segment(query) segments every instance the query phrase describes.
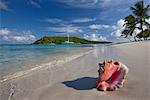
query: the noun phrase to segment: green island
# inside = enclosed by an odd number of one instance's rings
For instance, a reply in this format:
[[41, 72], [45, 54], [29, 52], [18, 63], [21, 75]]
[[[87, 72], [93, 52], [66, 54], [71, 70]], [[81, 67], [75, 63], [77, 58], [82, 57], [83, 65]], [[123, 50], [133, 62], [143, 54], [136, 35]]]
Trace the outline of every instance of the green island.
[[[40, 39], [34, 42], [33, 44], [54, 44], [52, 43], [57, 44], [62, 44], [66, 41], [68, 41], [68, 37], [54, 36], [45, 36]], [[113, 42], [103, 41], [92, 41], [80, 38], [76, 37], [69, 37], [69, 42], [72, 42], [78, 44], [102, 44], [107, 43], [111, 43]]]

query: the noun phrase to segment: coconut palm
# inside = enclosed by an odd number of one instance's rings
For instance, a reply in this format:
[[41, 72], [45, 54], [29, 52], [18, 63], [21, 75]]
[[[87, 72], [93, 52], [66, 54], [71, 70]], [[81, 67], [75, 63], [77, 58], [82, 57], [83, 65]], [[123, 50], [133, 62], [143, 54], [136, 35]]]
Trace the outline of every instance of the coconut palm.
[[143, 38], [145, 39], [143, 40], [148, 40], [148, 39], [150, 36], [150, 29], [147, 29], [142, 32], [144, 33], [140, 32], [136, 37], [140, 39]]
[[[122, 33], [122, 36], [128, 37], [129, 36], [133, 36], [134, 34], [134, 39], [136, 42], [136, 38], [144, 38], [142, 34], [146, 33], [145, 32], [143, 28], [145, 26], [147, 26], [148, 31], [150, 28], [150, 24], [145, 20], [148, 19], [150, 18], [150, 17], [148, 13], [148, 12], [150, 9], [150, 5], [145, 6], [143, 1], [140, 1], [138, 2], [133, 6], [135, 7], [131, 7], [131, 9], [133, 13], [133, 15], [128, 15], [130, 16], [125, 17], [125, 26], [126, 26]], [[133, 30], [138, 29], [142, 32], [139, 33], [139, 35]], [[147, 31], [146, 32], [147, 34]]]
[[147, 23], [146, 20], [146, 19], [150, 18], [150, 16], [148, 14], [148, 10], [150, 9], [150, 5], [147, 5], [145, 8], [144, 3], [143, 1], [141, 1], [137, 2], [134, 6], [135, 7], [131, 7], [131, 9], [132, 11], [135, 16], [137, 23], [141, 24], [140, 25], [139, 29], [140, 29], [142, 33], [144, 31], [143, 28], [144, 25], [149, 25], [148, 21]]
[[[125, 25], [125, 30], [122, 31], [122, 37], [123, 35], [126, 39], [128, 36], [133, 36], [133, 33], [135, 33], [134, 30], [136, 29], [136, 21], [134, 16], [132, 15], [128, 15], [130, 16], [125, 17], [125, 22], [124, 27]], [[135, 34], [134, 37], [135, 41], [136, 40], [136, 36], [135, 38], [136, 34]]]

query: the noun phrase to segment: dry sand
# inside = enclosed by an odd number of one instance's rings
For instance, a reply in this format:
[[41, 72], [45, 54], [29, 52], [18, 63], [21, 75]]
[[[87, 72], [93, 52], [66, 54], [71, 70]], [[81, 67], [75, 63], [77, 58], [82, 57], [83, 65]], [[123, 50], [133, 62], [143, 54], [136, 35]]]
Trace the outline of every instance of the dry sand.
[[[143, 42], [127, 43], [110, 46], [104, 47], [95, 47], [92, 52], [62, 65], [60, 66], [56, 66], [52, 68], [46, 68], [39, 71], [37, 71], [23, 77], [12, 80], [5, 82], [0, 85], [2, 91], [0, 97], [1, 95], [1, 100], [150, 100], [150, 77], [149, 79], [150, 73], [149, 75], [150, 69], [150, 41], [146, 41], [148, 42]], [[95, 88], [96, 81], [98, 74], [97, 72], [98, 68], [98, 62], [102, 61], [105, 59], [112, 59], [123, 62], [125, 64], [129, 67], [129, 73], [127, 77], [127, 81], [125, 83], [124, 87], [119, 89], [118, 91], [112, 92], [105, 92], [97, 91]]]

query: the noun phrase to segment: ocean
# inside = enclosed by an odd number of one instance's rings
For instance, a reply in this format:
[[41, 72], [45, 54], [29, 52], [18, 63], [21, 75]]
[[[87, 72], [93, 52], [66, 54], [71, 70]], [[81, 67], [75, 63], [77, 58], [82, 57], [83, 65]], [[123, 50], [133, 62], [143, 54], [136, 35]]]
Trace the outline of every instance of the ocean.
[[91, 49], [92, 49], [93, 45], [86, 45], [76, 44], [68, 45], [70, 44], [52, 45], [40, 45], [22, 44], [0, 44], [0, 80], [4, 80], [4, 77], [13, 75], [13, 74], [18, 72], [27, 70], [32, 69], [36, 67], [43, 66], [48, 63], [53, 62], [54, 65], [54, 62], [61, 60], [62, 62], [66, 60], [67, 56], [70, 60], [72, 56], [72, 55], [76, 55], [81, 53], [81, 52], [83, 53]]

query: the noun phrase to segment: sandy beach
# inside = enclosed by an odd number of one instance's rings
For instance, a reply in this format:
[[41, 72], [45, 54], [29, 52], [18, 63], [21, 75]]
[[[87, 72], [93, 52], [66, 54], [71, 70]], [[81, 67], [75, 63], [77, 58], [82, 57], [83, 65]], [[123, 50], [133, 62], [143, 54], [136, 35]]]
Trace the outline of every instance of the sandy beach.
[[[144, 42], [138, 42], [119, 44], [110, 46], [98, 47], [94, 47], [92, 51], [66, 63], [62, 65], [53, 67], [52, 68], [48, 67], [44, 68], [41, 70], [32, 72], [32, 73], [25, 75], [22, 77], [17, 78], [1, 83], [1, 88], [0, 92], [1, 94], [1, 98], [0, 100], [149, 100], [150, 98], [150, 73], [149, 75], [150, 69], [150, 41], [146, 41]], [[123, 88], [120, 88], [119, 90], [112, 92], [105, 92], [97, 91], [95, 87], [97, 78], [98, 76], [97, 69], [98, 71], [98, 63], [103, 61], [105, 59], [112, 59], [117, 61], [121, 61], [129, 67], [129, 72], [127, 76], [127, 79]]]

